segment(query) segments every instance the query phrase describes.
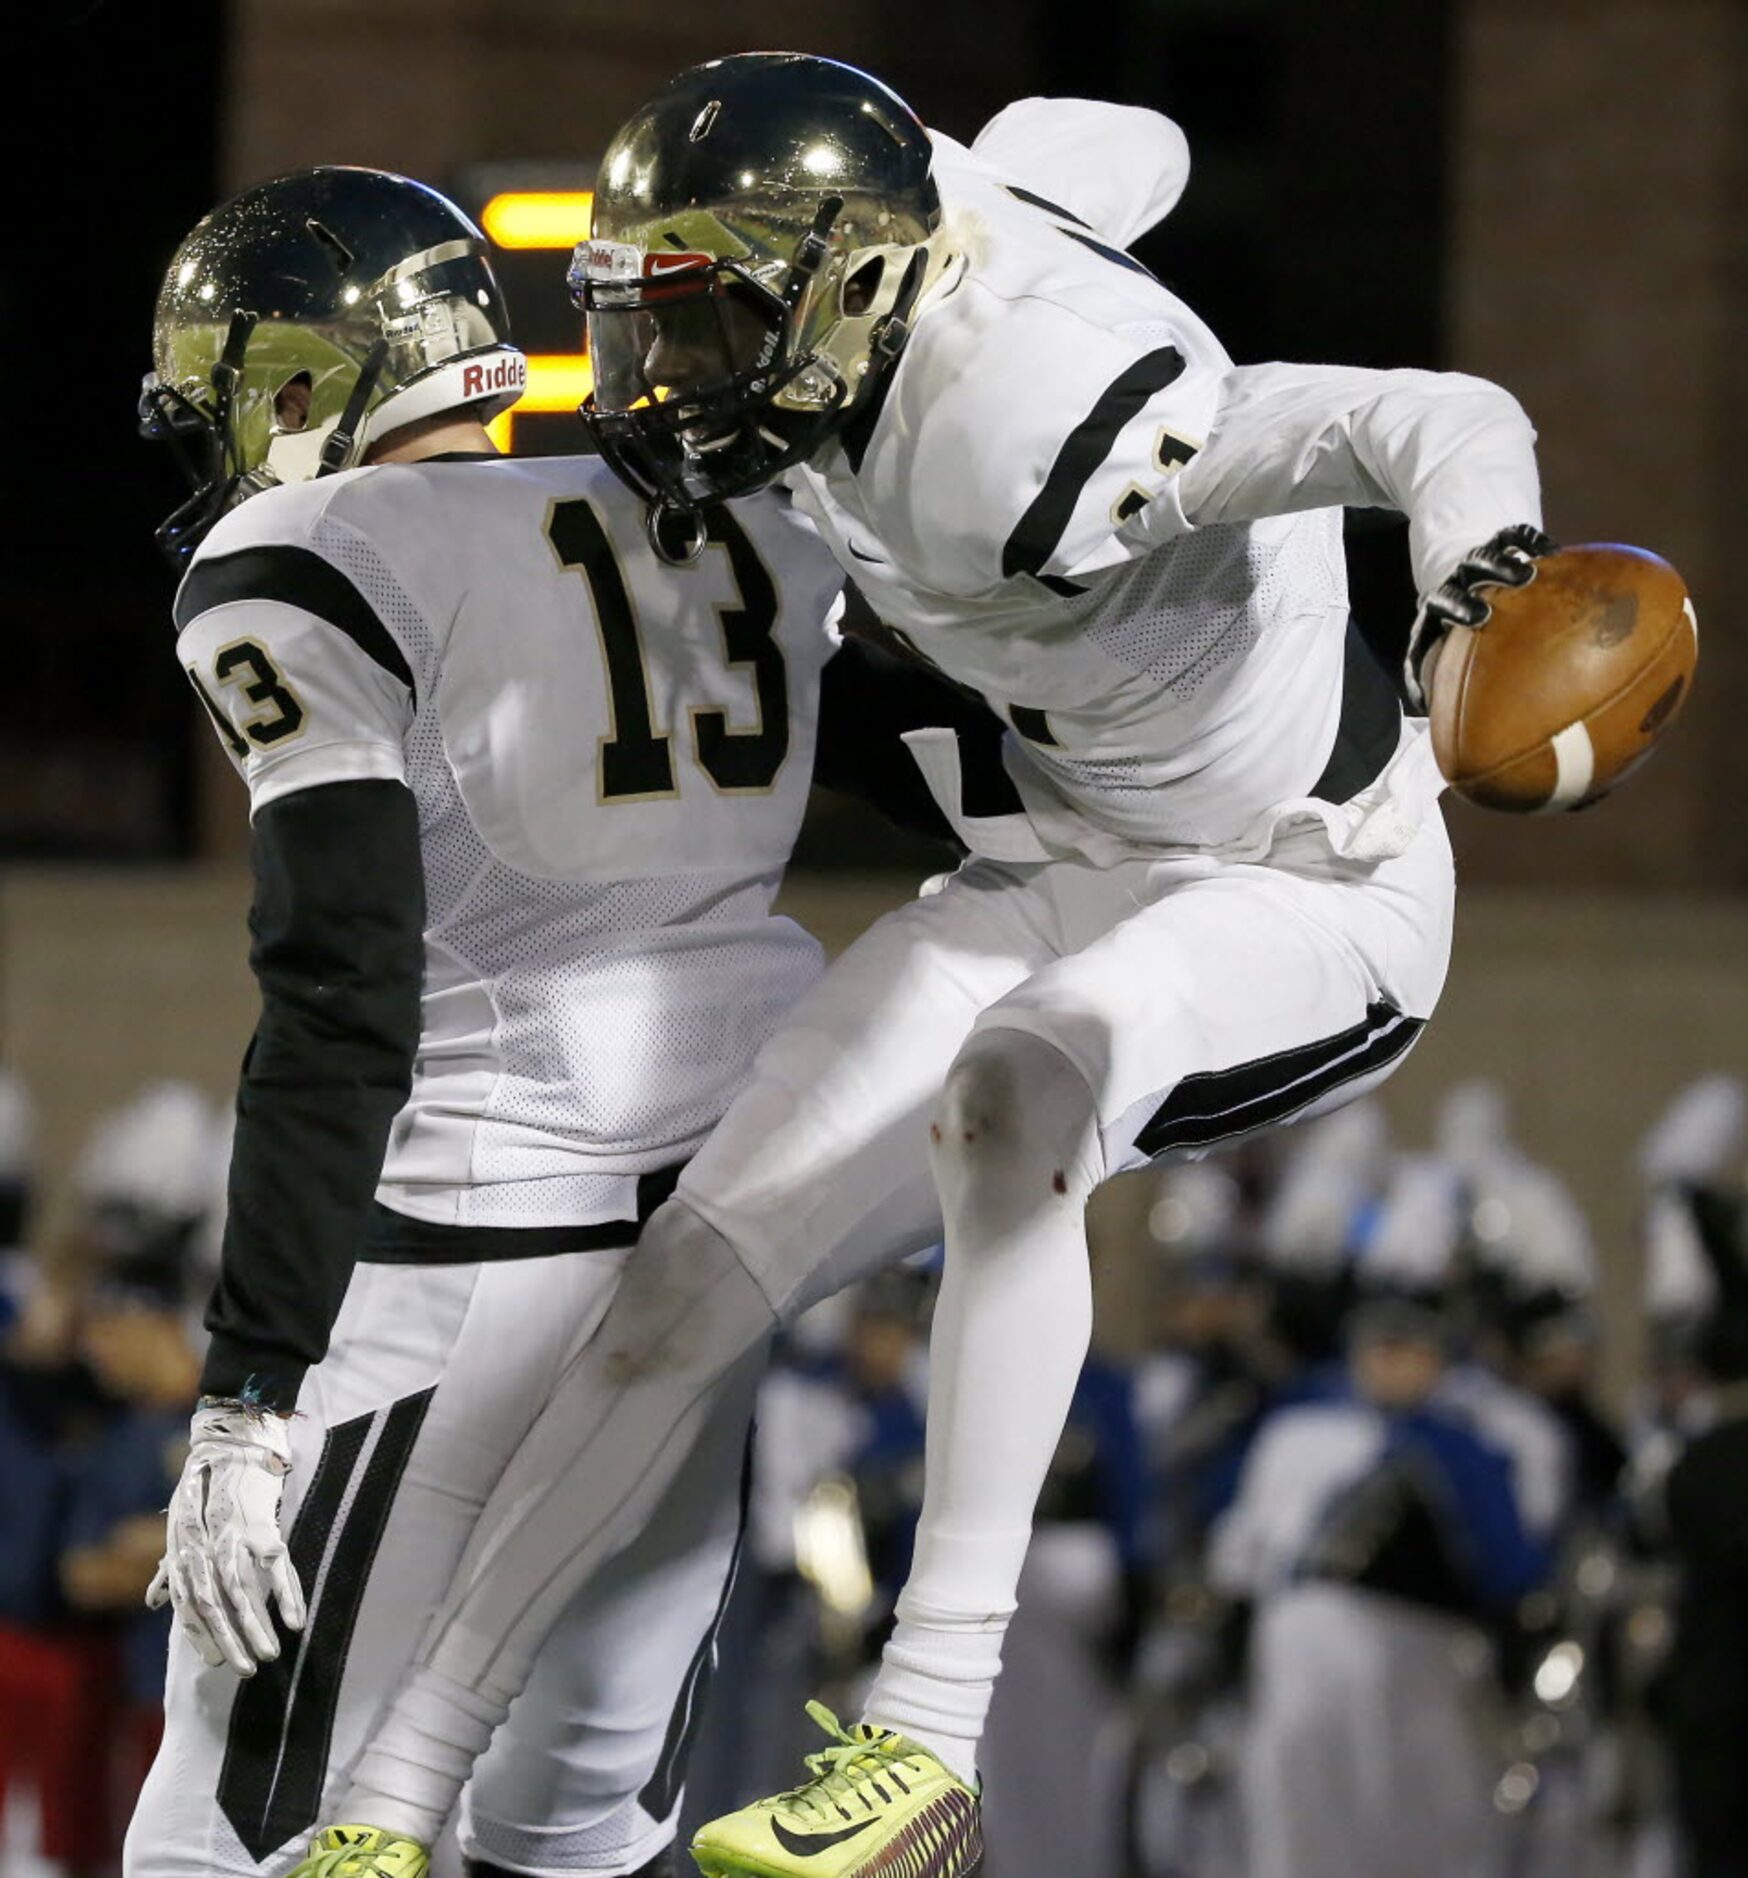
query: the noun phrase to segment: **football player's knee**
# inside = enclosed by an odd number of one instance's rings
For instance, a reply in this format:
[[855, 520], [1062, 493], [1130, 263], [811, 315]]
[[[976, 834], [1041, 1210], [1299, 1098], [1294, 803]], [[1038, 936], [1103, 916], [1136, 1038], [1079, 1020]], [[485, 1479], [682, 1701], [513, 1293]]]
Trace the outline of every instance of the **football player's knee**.
[[1005, 1190], [1018, 1205], [1030, 1206], [1043, 1196], [1030, 1191], [1040, 1180], [1051, 1196], [1084, 1198], [1098, 1178], [1097, 1121], [1092, 1095], [1080, 1073], [1062, 1053], [1038, 1036], [1016, 1029], [990, 1028], [974, 1034], [948, 1073], [931, 1130], [931, 1148], [938, 1186], [945, 1204], [966, 1193]]

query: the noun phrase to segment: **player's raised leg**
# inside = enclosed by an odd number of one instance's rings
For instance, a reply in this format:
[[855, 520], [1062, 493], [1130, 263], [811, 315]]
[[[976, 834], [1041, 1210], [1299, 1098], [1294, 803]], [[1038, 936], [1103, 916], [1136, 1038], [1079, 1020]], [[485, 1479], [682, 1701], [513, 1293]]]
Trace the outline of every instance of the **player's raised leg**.
[[849, 950], [760, 1054], [753, 1079], [691, 1165], [674, 1200], [653, 1215], [600, 1334], [569, 1368], [487, 1507], [421, 1658], [362, 1759], [341, 1815], [430, 1841], [451, 1809], [464, 1778], [529, 1675], [540, 1643], [577, 1592], [649, 1517], [693, 1443], [718, 1415], [724, 1377], [761, 1356], [780, 1316], [877, 1263], [930, 1243], [940, 1228], [929, 1165], [928, 1125], [943, 1077], [979, 1013], [1052, 955], [1052, 945], [1009, 870], [982, 863], [964, 870], [940, 893], [889, 914]]
[[[1445, 833], [1435, 817], [1406, 856], [1371, 868], [1331, 862], [1308, 843], [1303, 868], [1178, 862], [1091, 871], [1059, 900], [1086, 908], [1128, 896], [1148, 903], [1079, 952], [1047, 967], [986, 1012], [950, 1072], [935, 1125], [934, 1159], [947, 1231], [947, 1265], [933, 1330], [926, 1494], [912, 1571], [863, 1724], [826, 1756], [806, 1786], [705, 1826], [693, 1849], [706, 1873], [839, 1878], [903, 1868], [926, 1878], [958, 1878], [977, 1858], [975, 1759], [1040, 1489], [1085, 1355], [1092, 1320], [1084, 1204], [1103, 1176], [1150, 1154], [1187, 1153], [1329, 1108], [1376, 1084], [1411, 1047], [1441, 988], [1449, 948], [1451, 872]], [[1049, 1753], [1048, 1715], [1039, 1717], [1039, 1753]]]

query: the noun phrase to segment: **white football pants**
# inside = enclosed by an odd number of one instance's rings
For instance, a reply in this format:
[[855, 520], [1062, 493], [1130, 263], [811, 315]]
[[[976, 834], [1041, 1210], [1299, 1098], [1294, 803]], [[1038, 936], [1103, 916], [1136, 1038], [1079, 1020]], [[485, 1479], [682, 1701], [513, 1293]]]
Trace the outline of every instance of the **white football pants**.
[[[787, 1316], [887, 1259], [929, 1242], [941, 1223], [934, 1174], [945, 1192], [948, 1276], [935, 1328], [928, 1493], [907, 1604], [937, 1622], [1010, 1613], [1034, 1499], [1057, 1439], [1090, 1321], [1081, 1203], [1096, 1180], [1155, 1155], [1198, 1153], [1269, 1125], [1309, 1118], [1377, 1085], [1412, 1046], [1442, 987], [1450, 944], [1452, 874], [1448, 842], [1435, 812], [1405, 855], [1372, 866], [1341, 861], [1313, 834], [1285, 839], [1264, 865], [1192, 856], [1111, 866], [968, 864], [940, 891], [884, 917], [833, 966], [761, 1052], [752, 1079], [652, 1222], [600, 1337], [582, 1352], [506, 1473], [406, 1689], [360, 1764], [350, 1815], [430, 1836], [454, 1790], [431, 1745], [446, 1742], [464, 1768], [527, 1677], [542, 1638], [572, 1593], [626, 1543], [715, 1412], [714, 1389]], [[1029, 1105], [1026, 1081], [1043, 1071], [1051, 1097]]]
[[[292, 1432], [293, 1461], [281, 1517], [310, 1602], [307, 1630], [248, 1682], [202, 1664], [178, 1629], [171, 1650], [164, 1740], [128, 1831], [127, 1878], [271, 1878], [297, 1864], [315, 1827], [333, 1822], [355, 1757], [408, 1664], [495, 1487], [561, 1375], [599, 1327], [630, 1254], [619, 1250], [460, 1266], [358, 1265], [323, 1363], [307, 1375]], [[751, 1390], [728, 1387], [706, 1439], [691, 1454], [639, 1537], [559, 1610], [529, 1681], [466, 1792], [459, 1837], [467, 1854], [524, 1874], [617, 1874], [636, 1870], [670, 1839], [679, 1806], [684, 1752], [736, 1548]]]

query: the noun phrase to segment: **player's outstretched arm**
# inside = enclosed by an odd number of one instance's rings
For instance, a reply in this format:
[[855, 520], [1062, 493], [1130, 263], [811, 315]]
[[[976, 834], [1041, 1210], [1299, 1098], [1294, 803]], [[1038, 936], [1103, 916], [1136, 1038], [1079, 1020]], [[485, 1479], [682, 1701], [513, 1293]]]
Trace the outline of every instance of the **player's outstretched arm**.
[[1338, 505], [1388, 507], [1407, 516], [1414, 573], [1421, 594], [1435, 590], [1471, 549], [1513, 524], [1540, 524], [1541, 506], [1534, 431], [1515, 397], [1485, 380], [1455, 373], [1273, 364], [1234, 368], [1223, 380], [1210, 436], [1171, 485], [1183, 527], [1254, 521], [1286, 513]]
[[1250, 522], [1297, 511], [1341, 505], [1391, 508], [1408, 517], [1413, 575], [1427, 608], [1417, 631], [1411, 683], [1426, 652], [1452, 623], [1476, 623], [1464, 613], [1468, 586], [1479, 580], [1505, 580], [1554, 545], [1540, 532], [1541, 504], [1532, 425], [1514, 397], [1488, 381], [1462, 374], [1271, 364], [1233, 369], [1222, 383], [1211, 433], [1143, 525], [1160, 538], [1209, 524]]

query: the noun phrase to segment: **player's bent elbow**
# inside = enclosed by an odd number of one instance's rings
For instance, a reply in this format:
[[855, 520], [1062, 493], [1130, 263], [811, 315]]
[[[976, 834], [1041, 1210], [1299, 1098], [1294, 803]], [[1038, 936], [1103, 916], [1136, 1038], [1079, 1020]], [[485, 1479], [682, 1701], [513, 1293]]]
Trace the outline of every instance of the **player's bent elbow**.
[[1529, 417], [1515, 395], [1493, 381], [1468, 373], [1419, 370], [1399, 370], [1382, 374], [1386, 382], [1378, 403], [1387, 410], [1405, 406], [1402, 416], [1438, 404], [1454, 415], [1460, 407], [1474, 428], [1518, 427], [1533, 437], [1534, 433]]

